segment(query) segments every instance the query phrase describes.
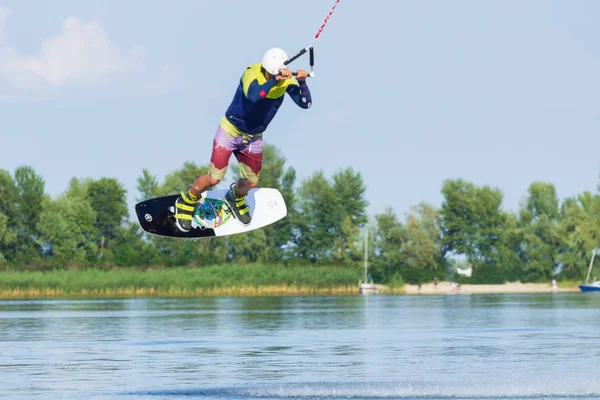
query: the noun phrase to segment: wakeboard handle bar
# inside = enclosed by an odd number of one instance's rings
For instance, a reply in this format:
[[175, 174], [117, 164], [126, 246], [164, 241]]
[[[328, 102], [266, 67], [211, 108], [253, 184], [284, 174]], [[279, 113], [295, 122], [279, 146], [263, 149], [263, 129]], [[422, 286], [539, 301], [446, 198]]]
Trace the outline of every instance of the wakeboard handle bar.
[[[306, 53], [309, 49], [312, 51], [312, 45], [311, 45], [307, 47], [299, 51], [299, 52], [289, 59], [285, 61], [284, 60], [284, 65], [286, 66], [295, 60], [302, 55]], [[314, 55], [312, 58], [314, 59]]]

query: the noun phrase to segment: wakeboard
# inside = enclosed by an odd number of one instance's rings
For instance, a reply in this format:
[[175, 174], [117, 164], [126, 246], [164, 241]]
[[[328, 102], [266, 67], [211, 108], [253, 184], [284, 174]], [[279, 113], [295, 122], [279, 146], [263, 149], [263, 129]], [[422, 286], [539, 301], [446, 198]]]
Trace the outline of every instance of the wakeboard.
[[179, 195], [166, 196], [145, 200], [135, 205], [135, 211], [139, 225], [146, 232], [160, 236], [180, 238], [199, 238], [230, 235], [247, 232], [273, 224], [287, 215], [287, 208], [282, 195], [276, 188], [256, 188], [250, 190], [246, 198], [246, 202], [250, 207], [251, 223], [247, 226], [242, 225], [237, 219], [224, 200], [225, 195], [229, 190], [221, 189], [202, 192], [202, 196], [198, 201], [193, 213], [192, 228], [189, 232], [182, 232], [175, 226], [175, 202]]

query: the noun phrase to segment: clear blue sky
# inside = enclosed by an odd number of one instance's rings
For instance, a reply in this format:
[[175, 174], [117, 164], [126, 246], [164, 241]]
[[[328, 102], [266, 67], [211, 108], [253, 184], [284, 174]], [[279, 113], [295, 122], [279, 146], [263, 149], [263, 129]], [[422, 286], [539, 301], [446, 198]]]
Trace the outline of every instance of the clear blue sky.
[[[329, 175], [350, 165], [363, 174], [371, 217], [389, 204], [401, 216], [420, 201], [441, 205], [440, 187], [446, 178], [459, 178], [500, 188], [505, 194], [504, 209], [516, 210], [533, 180], [554, 182], [561, 200], [587, 190], [596, 192], [600, 170], [600, 23], [600, 1], [521, 1], [371, 1], [341, 0], [316, 45], [316, 78], [309, 81], [314, 103], [310, 111], [301, 110], [288, 98], [264, 138], [281, 149], [301, 181], [321, 168]], [[115, 177], [128, 189], [130, 206], [137, 195], [136, 179], [144, 167], [161, 178], [190, 160], [204, 165], [209, 161], [212, 137], [246, 66], [259, 61], [266, 49], [277, 46], [292, 53], [310, 43], [334, 0], [275, 1], [269, 0], [202, 1], [181, 0], [171, 4], [155, 1], [102, 1], [61, 0], [28, 2], [0, 0], [0, 167], [12, 171], [19, 165], [31, 165], [46, 179], [47, 190], [53, 197], [66, 190], [70, 177]], [[296, 68], [309, 66], [306, 56], [292, 64]]]

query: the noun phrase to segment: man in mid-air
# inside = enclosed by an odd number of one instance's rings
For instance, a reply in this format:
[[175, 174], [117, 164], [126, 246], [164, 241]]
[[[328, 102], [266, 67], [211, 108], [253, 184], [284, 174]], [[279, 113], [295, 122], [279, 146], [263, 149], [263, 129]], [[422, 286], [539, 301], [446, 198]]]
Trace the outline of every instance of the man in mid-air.
[[193, 211], [202, 192], [215, 185], [224, 178], [232, 152], [239, 163], [241, 179], [231, 185], [225, 197], [226, 202], [238, 221], [246, 227], [251, 221], [250, 210], [245, 198], [249, 191], [258, 185], [262, 162], [263, 133], [280, 108], [286, 92], [300, 108], [309, 109], [312, 103], [311, 95], [305, 80], [309, 73], [304, 70], [297, 70], [295, 80], [291, 71], [285, 67], [284, 62], [289, 58], [283, 49], [273, 48], [265, 53], [261, 62], [247, 67], [241, 78], [233, 99], [219, 125], [214, 137], [211, 159], [207, 174], [198, 177], [193, 185], [183, 190], [175, 203], [176, 211], [175, 216], [178, 229], [187, 233], [191, 228]]

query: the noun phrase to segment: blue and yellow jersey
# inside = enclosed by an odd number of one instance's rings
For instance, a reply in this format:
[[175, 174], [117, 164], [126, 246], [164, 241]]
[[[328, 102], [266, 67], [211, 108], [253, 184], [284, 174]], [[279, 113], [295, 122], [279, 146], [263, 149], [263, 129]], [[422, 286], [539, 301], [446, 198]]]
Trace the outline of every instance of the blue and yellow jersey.
[[297, 105], [303, 108], [309, 108], [312, 103], [310, 92], [305, 81], [298, 82], [293, 78], [277, 81], [274, 76], [267, 80], [261, 69], [261, 62], [248, 67], [241, 78], [234, 97], [221, 122], [221, 126], [227, 132], [233, 135], [245, 134], [255, 134], [264, 132], [283, 102], [285, 93], [288, 93]]

